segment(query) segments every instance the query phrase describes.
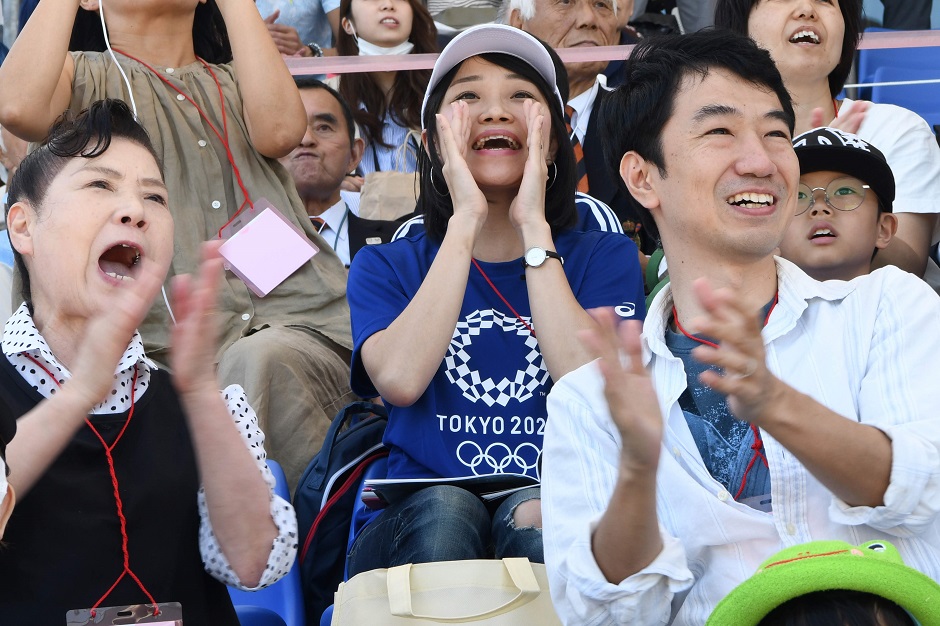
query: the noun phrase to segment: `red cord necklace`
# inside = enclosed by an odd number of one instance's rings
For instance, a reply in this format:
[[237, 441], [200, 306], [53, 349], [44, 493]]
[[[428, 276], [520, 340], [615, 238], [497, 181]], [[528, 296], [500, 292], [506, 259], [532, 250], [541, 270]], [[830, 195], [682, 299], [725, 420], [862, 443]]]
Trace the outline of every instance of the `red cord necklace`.
[[[112, 452], [121, 439], [129, 424], [134, 414], [136, 385], [138, 373], [135, 365], [130, 393], [131, 406], [128, 412], [128, 416], [122, 428], [113, 443], [109, 446], [90, 420], [86, 417], [84, 421], [103, 446], [110, 474], [117, 514], [120, 522], [120, 529], [122, 540], [123, 570], [112, 585], [96, 603], [91, 607], [91, 616], [96, 617], [96, 610], [112, 592], [126, 575], [134, 581], [144, 594], [154, 608], [154, 615], [160, 615], [160, 610], [154, 598], [130, 567], [130, 560], [128, 544], [128, 536], [122, 501], [119, 490], [119, 483], [116, 474]], [[49, 369], [29, 354], [23, 354], [45, 372], [56, 385], [61, 388], [57, 378]]]
[[[760, 459], [765, 467], [769, 467], [767, 459], [764, 453], [764, 449], [760, 432], [756, 425], [750, 424], [750, 428], [753, 434], [754, 440], [751, 446], [753, 454], [746, 468], [739, 487], [734, 497], [736, 501], [744, 491], [749, 473], [758, 459]], [[673, 318], [677, 328], [685, 337], [702, 344], [715, 348], [719, 348], [718, 344], [709, 340], [697, 337], [687, 332], [682, 326], [679, 320], [675, 306], [673, 306]], [[776, 292], [772, 302], [763, 322], [763, 326], [766, 326], [773, 311], [778, 302], [780, 292]]]
[[471, 258], [473, 264], [496, 294], [515, 316], [529, 331], [536, 338], [536, 334], [532, 326], [528, 323], [523, 318], [501, 293], [484, 271], [478, 262], [475, 258]]
[[223, 144], [229, 162], [233, 170], [238, 185], [244, 196], [245, 200], [227, 222], [219, 229], [218, 238], [222, 238], [222, 231], [243, 211], [246, 206], [255, 207], [243, 182], [230, 147], [228, 138], [227, 119], [223, 92], [219, 81], [215, 73], [207, 62], [198, 56], [197, 59], [206, 69], [212, 77], [217, 87], [220, 100], [220, 108], [223, 125], [223, 129], [221, 133], [197, 103], [187, 94], [173, 84], [154, 68], [137, 58], [118, 49], [114, 48], [115, 51], [139, 63], [148, 69], [163, 82], [195, 107], [198, 113]]

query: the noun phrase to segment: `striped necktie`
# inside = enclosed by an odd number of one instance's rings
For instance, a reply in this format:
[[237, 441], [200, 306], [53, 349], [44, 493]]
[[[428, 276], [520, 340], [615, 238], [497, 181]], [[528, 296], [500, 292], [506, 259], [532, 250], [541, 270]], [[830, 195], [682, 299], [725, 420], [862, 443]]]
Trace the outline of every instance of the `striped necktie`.
[[318, 234], [321, 233], [326, 223], [325, 220], [320, 217], [312, 216], [314, 217], [310, 217], [311, 222]]
[[565, 118], [567, 131], [570, 137], [575, 158], [577, 175], [577, 191], [584, 193], [588, 193], [589, 185], [583, 151], [582, 147], [576, 133], [573, 132], [571, 125], [571, 120], [574, 110], [570, 105], [566, 105], [565, 110]]

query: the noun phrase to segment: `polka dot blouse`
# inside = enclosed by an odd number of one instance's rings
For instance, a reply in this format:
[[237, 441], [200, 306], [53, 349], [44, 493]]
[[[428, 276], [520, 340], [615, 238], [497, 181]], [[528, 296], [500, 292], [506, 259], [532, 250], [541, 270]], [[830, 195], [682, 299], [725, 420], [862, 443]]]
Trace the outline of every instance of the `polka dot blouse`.
[[[271, 491], [270, 512], [278, 530], [278, 535], [272, 546], [264, 573], [256, 589], [268, 586], [285, 575], [295, 560], [297, 545], [297, 520], [291, 504], [273, 493], [275, 479], [265, 463], [264, 435], [259, 426], [256, 414], [247, 401], [244, 390], [238, 385], [231, 385], [221, 392], [235, 424]], [[6, 323], [0, 345], [4, 355], [30, 385], [44, 397], [51, 397], [71, 376], [70, 372], [58, 361], [37, 329], [24, 302]], [[151, 370], [158, 366], [145, 355], [141, 335], [136, 332], [117, 366], [112, 387], [102, 402], [93, 407], [92, 414], [123, 413], [131, 408], [130, 391], [135, 368], [138, 374], [133, 396], [140, 399], [149, 387]], [[200, 488], [197, 498], [201, 521], [199, 533], [200, 552], [208, 573], [225, 584], [245, 589], [225, 557], [211, 527], [204, 489]], [[31, 356], [52, 372], [57, 380], [53, 380], [26, 355]]]

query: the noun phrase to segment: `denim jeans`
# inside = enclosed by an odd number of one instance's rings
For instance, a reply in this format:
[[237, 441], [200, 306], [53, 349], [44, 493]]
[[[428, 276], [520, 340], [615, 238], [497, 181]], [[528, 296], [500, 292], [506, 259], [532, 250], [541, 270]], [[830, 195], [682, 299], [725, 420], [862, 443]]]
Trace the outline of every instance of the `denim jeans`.
[[438, 485], [424, 488], [402, 501], [388, 507], [363, 529], [347, 556], [349, 578], [363, 571], [393, 567], [401, 564], [456, 560], [516, 557], [526, 557], [535, 562], [544, 562], [541, 528], [516, 528], [513, 522], [514, 509], [522, 502], [540, 497], [540, 488], [534, 487], [514, 493], [501, 503], [492, 516], [478, 496], [458, 487]]

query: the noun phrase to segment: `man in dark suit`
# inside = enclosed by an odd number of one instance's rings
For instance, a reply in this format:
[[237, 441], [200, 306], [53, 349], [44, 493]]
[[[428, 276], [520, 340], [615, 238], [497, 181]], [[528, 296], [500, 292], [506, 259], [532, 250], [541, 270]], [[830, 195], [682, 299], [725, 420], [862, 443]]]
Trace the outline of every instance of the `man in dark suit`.
[[347, 174], [356, 168], [362, 156], [364, 145], [362, 139], [355, 137], [352, 113], [348, 105], [336, 91], [317, 79], [299, 76], [296, 80], [308, 118], [307, 130], [300, 145], [280, 161], [291, 174], [309, 216], [323, 238], [334, 250], [347, 267], [355, 255], [363, 246], [389, 242], [398, 225], [398, 221], [371, 220], [360, 218], [341, 195], [341, 186]]

